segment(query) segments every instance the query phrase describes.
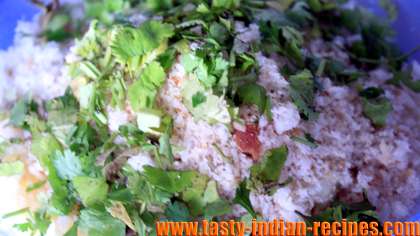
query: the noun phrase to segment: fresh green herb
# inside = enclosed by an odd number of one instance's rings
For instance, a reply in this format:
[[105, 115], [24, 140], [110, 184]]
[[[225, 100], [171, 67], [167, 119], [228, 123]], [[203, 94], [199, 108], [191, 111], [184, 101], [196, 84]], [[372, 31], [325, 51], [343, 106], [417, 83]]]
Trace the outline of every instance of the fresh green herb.
[[309, 120], [315, 120], [318, 116], [316, 112], [315, 112], [313, 108], [314, 100], [314, 83], [312, 75], [310, 71], [305, 69], [301, 72], [295, 75], [289, 77], [290, 86], [289, 93], [293, 101], [301, 113]]
[[19, 224], [15, 224], [14, 227], [23, 232], [29, 232], [33, 235], [35, 235], [38, 233], [41, 235], [45, 235], [51, 222], [47, 217], [46, 213], [44, 212], [39, 211], [32, 213], [30, 211], [30, 213], [27, 219], [27, 222]]
[[191, 185], [193, 180], [198, 174], [197, 172], [193, 171], [168, 171], [148, 166], [147, 165], [144, 169], [144, 174], [147, 180], [153, 185], [161, 189], [170, 193], [176, 193], [184, 191], [187, 187]]
[[199, 91], [193, 95], [192, 98], [192, 104], [193, 108], [194, 108], [203, 103], [206, 101], [206, 96], [201, 92]]
[[292, 136], [291, 139], [297, 142], [299, 142], [308, 146], [312, 148], [317, 148], [318, 146], [315, 139], [308, 133], [305, 133], [304, 136]]
[[391, 20], [395, 20], [398, 16], [398, 10], [396, 4], [391, 0], [380, 0], [379, 3], [382, 8], [386, 11]]
[[413, 91], [417, 93], [420, 93], [420, 83], [418, 80], [414, 80], [411, 75], [411, 71], [409, 70], [402, 70], [394, 73], [394, 77], [388, 82], [398, 85], [402, 84], [404, 85]]
[[363, 112], [372, 122], [375, 126], [384, 126], [386, 123], [387, 116], [392, 110], [392, 105], [390, 101], [385, 97], [381, 95], [385, 92], [381, 89], [376, 88], [370, 87], [360, 92], [362, 99]]
[[255, 164], [251, 167], [251, 178], [259, 180], [264, 183], [272, 182], [277, 181], [281, 173], [281, 171], [286, 161], [288, 153], [288, 150], [286, 146], [283, 146], [278, 148], [272, 149], [267, 152], [259, 163]]
[[169, 204], [165, 210], [165, 215], [168, 221], [180, 222], [185, 221], [189, 221], [192, 219], [188, 208], [187, 205], [179, 201], [172, 202], [174, 203]]
[[149, 108], [153, 108], [155, 101], [158, 88], [163, 84], [165, 78], [165, 74], [162, 68], [158, 62], [152, 62], [143, 70], [140, 76], [140, 79], [136, 80], [133, 84], [129, 86], [128, 91], [128, 98], [132, 107], [135, 111], [139, 111], [140, 109]]
[[105, 200], [108, 192], [108, 186], [104, 179], [100, 178], [95, 178], [84, 176], [78, 176], [73, 178], [72, 182], [74, 186], [74, 187], [79, 194], [82, 201], [85, 206], [93, 206]]
[[371, 205], [369, 201], [365, 197], [365, 200], [356, 203], [348, 204], [343, 203], [339, 201], [336, 201], [331, 204], [331, 206], [321, 210], [317, 209], [317, 213], [311, 216], [307, 216], [299, 212], [297, 212], [306, 222], [307, 224], [312, 226], [314, 222], [321, 222], [325, 221], [329, 222], [340, 221], [343, 219], [347, 219], [348, 221], [359, 222], [363, 221], [366, 222], [377, 222], [379, 227], [381, 227], [379, 220], [379, 218], [375, 212], [375, 207]]
[[78, 227], [80, 231], [90, 236], [125, 236], [126, 227], [124, 223], [117, 219], [113, 217], [108, 213], [92, 209], [84, 209], [81, 210]]
[[247, 188], [247, 186], [246, 181], [242, 181], [239, 186], [236, 190], [236, 194], [234, 200], [233, 198], [233, 202], [240, 205], [245, 208], [252, 217], [255, 218], [257, 217], [256, 213], [253, 208], [251, 202], [249, 198], [250, 191]]
[[158, 21], [147, 21], [138, 28], [125, 27], [115, 28], [113, 33], [113, 37], [111, 43], [112, 53], [123, 65], [131, 60], [135, 60], [135, 57], [139, 57], [151, 52], [159, 47], [159, 45], [169, 38], [173, 35], [173, 28], [171, 25], [162, 23]]
[[79, 159], [75, 155], [74, 153], [69, 150], [65, 150], [63, 153], [56, 151], [54, 160], [53, 161], [56, 170], [60, 178], [67, 180], [72, 180], [74, 177], [82, 175], [82, 167]]
[[254, 83], [250, 83], [252, 84], [246, 84], [238, 88], [238, 89], [237, 93], [240, 101], [244, 104], [253, 104], [257, 106], [260, 112], [264, 113], [265, 112], [269, 109], [271, 109], [270, 105], [270, 100], [268, 96], [266, 94], [264, 87]]
[[44, 181], [40, 181], [29, 185], [28, 186], [26, 189], [26, 192], [30, 192], [38, 189], [42, 187], [46, 184], [47, 181], [45, 179]]

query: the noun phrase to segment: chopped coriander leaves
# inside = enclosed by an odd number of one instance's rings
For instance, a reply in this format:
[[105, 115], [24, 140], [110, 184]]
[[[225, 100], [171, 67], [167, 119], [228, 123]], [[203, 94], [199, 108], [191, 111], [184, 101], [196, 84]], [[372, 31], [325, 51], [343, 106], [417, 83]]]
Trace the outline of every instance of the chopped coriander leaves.
[[149, 182], [156, 187], [161, 189], [170, 193], [174, 193], [181, 192], [191, 185], [193, 180], [198, 174], [197, 172], [193, 171], [168, 171], [149, 166], [144, 166], [144, 174], [148, 182]]
[[304, 118], [311, 120], [315, 120], [318, 115], [313, 109], [314, 103], [314, 91], [315, 89], [314, 84], [313, 77], [310, 71], [305, 69], [297, 74], [290, 76], [289, 81], [290, 84], [289, 93], [293, 101], [299, 110], [301, 114], [303, 114]]
[[192, 98], [192, 104], [193, 108], [194, 108], [203, 103], [206, 101], [206, 97], [203, 92], [198, 91], [198, 92], [193, 95]]
[[256, 219], [257, 215], [253, 208], [250, 200], [249, 197], [250, 192], [247, 187], [246, 181], [244, 181], [240, 183], [238, 188], [236, 190], [236, 194], [234, 200], [233, 198], [233, 202], [238, 204], [245, 208], [252, 217]]
[[148, 53], [157, 48], [158, 48], [159, 44], [173, 35], [173, 29], [172, 25], [159, 22], [160, 21], [148, 21], [143, 24], [138, 28], [126, 27], [115, 28], [113, 33], [113, 37], [111, 41], [112, 54], [122, 63], [124, 64], [135, 57], [143, 56]]
[[65, 150], [63, 153], [56, 151], [53, 161], [55, 167], [60, 178], [63, 179], [68, 180], [72, 180], [74, 177], [82, 175], [82, 167], [79, 158], [75, 156], [75, 154], [69, 150]]
[[192, 218], [188, 208], [186, 204], [182, 202], [178, 201], [176, 201], [174, 202], [169, 204], [165, 210], [165, 212], [166, 220], [176, 222], [191, 221]]
[[267, 96], [265, 88], [255, 83], [249, 83], [239, 87], [237, 91], [237, 94], [242, 104], [247, 104], [251, 105], [252, 104], [256, 105], [261, 113], [265, 113], [267, 110], [271, 109], [270, 104], [270, 98]]
[[82, 210], [81, 211], [78, 226], [79, 230], [87, 235], [92, 236], [125, 236], [126, 229], [125, 224], [121, 221], [113, 217], [106, 211], [101, 211], [87, 208]]
[[302, 136], [292, 136], [291, 139], [295, 141], [306, 145], [310, 147], [311, 148], [317, 148], [318, 146], [315, 139], [308, 133], [306, 133]]
[[277, 181], [281, 173], [281, 171], [286, 161], [288, 153], [288, 150], [286, 146], [281, 146], [281, 147], [269, 150], [264, 156], [259, 163], [255, 164], [251, 167], [251, 178], [256, 179], [262, 182], [262, 183], [266, 183], [270, 182]]
[[155, 104], [156, 95], [159, 88], [163, 83], [166, 76], [164, 71], [158, 62], [152, 62], [148, 65], [147, 65], [141, 73], [140, 78], [134, 81], [134, 83], [128, 87], [128, 98], [133, 109], [133, 110], [138, 111], [145, 108], [153, 108]]
[[95, 178], [84, 176], [78, 176], [73, 178], [72, 182], [76, 191], [77, 191], [82, 201], [85, 206], [94, 206], [100, 203], [105, 200], [108, 192], [108, 186], [104, 179], [100, 178]]
[[322, 222], [324, 221], [329, 222], [340, 221], [345, 218], [347, 221], [360, 222], [362, 221], [367, 222], [377, 222], [380, 230], [381, 226], [378, 215], [375, 212], [375, 208], [365, 197], [364, 201], [348, 204], [338, 201], [334, 201], [326, 208], [322, 209], [314, 209], [317, 213], [311, 216], [307, 216], [299, 212], [295, 212], [302, 217], [308, 225], [313, 225], [313, 222]]
[[384, 91], [382, 89], [371, 87], [369, 87], [360, 92], [360, 94], [362, 101], [363, 112], [371, 121], [375, 126], [384, 126], [386, 123], [387, 116], [392, 110], [392, 105], [390, 101], [383, 95]]

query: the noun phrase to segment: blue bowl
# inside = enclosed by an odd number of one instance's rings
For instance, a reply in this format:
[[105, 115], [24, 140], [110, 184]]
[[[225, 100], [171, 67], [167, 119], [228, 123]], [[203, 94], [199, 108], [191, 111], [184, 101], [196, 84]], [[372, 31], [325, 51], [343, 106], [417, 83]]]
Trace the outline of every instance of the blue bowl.
[[[403, 52], [407, 52], [420, 44], [420, 17], [418, 14], [420, 7], [420, 1], [396, 0], [396, 3], [399, 9], [399, 15], [395, 22], [392, 25], [396, 33], [396, 41], [398, 45]], [[5, 49], [13, 43], [14, 33], [14, 29], [16, 26], [18, 20], [30, 20], [35, 14], [39, 12], [39, 9], [30, 3], [29, 0], [0, 0], [0, 36], [0, 49]], [[378, 6], [378, 1], [374, 0], [357, 0], [358, 3], [370, 10], [380, 17], [386, 18], [386, 14], [383, 9]], [[417, 52], [410, 57], [411, 60], [416, 60], [420, 61], [420, 52]], [[420, 208], [417, 214], [410, 218], [410, 220], [420, 220]]]

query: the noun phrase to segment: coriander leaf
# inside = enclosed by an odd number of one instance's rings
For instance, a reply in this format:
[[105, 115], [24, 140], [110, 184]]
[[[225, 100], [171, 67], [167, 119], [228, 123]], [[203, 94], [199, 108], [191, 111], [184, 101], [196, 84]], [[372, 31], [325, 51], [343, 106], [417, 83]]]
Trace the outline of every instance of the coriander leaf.
[[240, 0], [213, 0], [212, 3], [212, 7], [215, 8], [220, 8], [231, 9], [239, 7], [240, 3]]
[[90, 0], [86, 0], [88, 1], [84, 1], [84, 8], [87, 16], [91, 18], [95, 18], [106, 24], [111, 24], [113, 21], [113, 14], [120, 13], [121, 13], [122, 10], [125, 4], [124, 5], [124, 0], [104, 0], [100, 1]]
[[246, 104], [254, 104], [258, 107], [260, 112], [265, 112], [268, 107], [269, 99], [264, 88], [264, 87], [261, 86], [255, 83], [249, 83], [239, 87], [237, 91], [237, 94], [241, 103]]
[[173, 5], [172, 1], [170, 0], [145, 0], [145, 4], [147, 8], [151, 10], [156, 12], [157, 11], [165, 10], [170, 9]]
[[149, 166], [144, 166], [144, 174], [148, 182], [157, 187], [170, 193], [174, 193], [181, 192], [191, 185], [193, 180], [198, 174], [197, 172], [193, 171], [168, 171], [161, 169]]
[[231, 205], [226, 200], [218, 199], [220, 200], [210, 203], [205, 207], [204, 212], [205, 217], [213, 217], [225, 215], [231, 213], [232, 209]]
[[[205, 191], [210, 187], [211, 189], [211, 180], [209, 183], [209, 179], [207, 176], [197, 173], [194, 177], [191, 182], [191, 185], [186, 188], [182, 193], [181, 197], [187, 204], [189, 206], [190, 212], [193, 216], [197, 216], [203, 213], [203, 209], [208, 202], [204, 198]], [[217, 189], [213, 189], [216, 191], [214, 194], [217, 194], [217, 199], [219, 199], [217, 192]], [[214, 182], [214, 187], [216, 187], [215, 184]], [[211, 191], [210, 188], [209, 191]]]
[[245, 208], [248, 212], [248, 213], [252, 215], [253, 219], [257, 217], [256, 213], [253, 208], [251, 202], [249, 198], [250, 192], [247, 187], [246, 181], [242, 181], [236, 190], [235, 199], [234, 197], [233, 202], [240, 205]]
[[398, 9], [395, 3], [391, 0], [379, 0], [379, 5], [387, 12], [388, 16], [391, 20], [393, 20], [397, 19], [398, 15]]
[[21, 161], [15, 161], [13, 162], [4, 162], [0, 163], [0, 176], [9, 176], [18, 175], [24, 172], [24, 163]]
[[26, 188], [26, 192], [30, 192], [38, 189], [45, 185], [45, 184], [47, 181], [45, 180], [43, 181], [39, 181], [29, 185]]
[[51, 222], [49, 218], [47, 216], [45, 212], [37, 211], [33, 213], [29, 211], [29, 217], [27, 218], [27, 222], [20, 224], [16, 224], [12, 227], [14, 227], [23, 232], [31, 232], [31, 235], [45, 235], [48, 229]]
[[157, 62], [153, 61], [145, 67], [141, 74], [140, 79], [145, 82], [144, 83], [148, 85], [150, 84], [154, 85], [155, 88], [158, 88], [164, 83], [166, 75], [161, 65]]
[[289, 90], [289, 94], [292, 99], [294, 103], [302, 114], [309, 120], [313, 120], [317, 118], [317, 113], [313, 110], [314, 96], [314, 83], [312, 79], [312, 73], [306, 69], [295, 75], [290, 76], [289, 81], [290, 85]]
[[161, 205], [165, 204], [169, 202], [171, 197], [171, 194], [161, 189], [155, 188], [155, 186], [148, 182], [146, 177], [141, 175], [137, 172], [131, 169], [126, 167], [124, 170], [127, 177], [127, 187], [134, 198], [139, 200], [147, 204], [154, 204]]
[[124, 205], [120, 202], [116, 201], [112, 201], [111, 206], [110, 206], [106, 208], [107, 210], [113, 217], [118, 219], [125, 223], [130, 229], [135, 230], [135, 227]]
[[50, 134], [37, 134], [33, 136], [31, 149], [33, 154], [37, 157], [40, 162], [42, 167], [48, 171], [48, 180], [50, 185], [53, 190], [53, 193], [50, 199], [52, 207], [59, 212], [63, 214], [69, 213], [72, 206], [72, 200], [69, 193], [66, 182], [59, 177], [56, 169], [52, 161], [52, 156], [57, 150], [61, 150], [61, 147], [57, 140]]
[[155, 20], [151, 20], [144, 23], [138, 28], [124, 27], [115, 28], [112, 35], [111, 44], [112, 54], [120, 60], [123, 64], [128, 61], [131, 57], [141, 56], [155, 49], [159, 46], [162, 41], [167, 39], [173, 35], [173, 26], [169, 24], [165, 24]]
[[152, 108], [154, 105], [157, 92], [158, 88], [163, 84], [166, 75], [163, 69], [158, 62], [152, 62], [146, 66], [141, 73], [140, 78], [133, 83], [133, 84], [129, 86], [128, 91], [128, 99], [133, 109], [133, 110], [137, 111], [141, 109], [148, 108]]
[[180, 222], [187, 221], [191, 221], [192, 218], [189, 211], [187, 206], [183, 203], [179, 201], [175, 201], [175, 202], [169, 204], [165, 210], [165, 215], [167, 220], [169, 221]]
[[214, 86], [216, 82], [217, 81], [215, 77], [211, 75], [209, 75], [208, 67], [204, 62], [203, 58], [200, 57], [192, 53], [187, 53], [189, 54], [183, 54], [180, 59], [180, 61], [187, 73], [193, 74], [205, 87], [206, 88], [210, 88]]
[[175, 61], [176, 57], [176, 52], [175, 48], [172, 48], [172, 47], [168, 49], [160, 55], [158, 56], [157, 60], [162, 66], [164, 70], [168, 70], [171, 68]]
[[209, 181], [208, 180], [207, 186], [205, 190], [202, 198], [205, 203], [209, 203], [217, 201], [220, 197], [217, 190], [217, 185], [215, 181], [213, 180]]
[[394, 73], [394, 78], [390, 81], [391, 83], [394, 82], [397, 84], [401, 83], [413, 91], [417, 93], [420, 93], [420, 81], [418, 80], [414, 80], [412, 77], [411, 71], [407, 70], [402, 70]]
[[79, 158], [71, 151], [67, 149], [62, 153], [58, 151], [56, 151], [55, 157], [53, 161], [55, 167], [60, 178], [67, 180], [71, 180], [75, 177], [83, 174], [81, 164]]
[[173, 155], [172, 148], [170, 142], [170, 134], [167, 132], [166, 132], [162, 134], [159, 139], [159, 154], [161, 154], [168, 158], [172, 164], [173, 160]]
[[108, 186], [104, 179], [100, 178], [95, 178], [84, 176], [78, 176], [73, 178], [73, 183], [74, 187], [79, 194], [84, 205], [87, 206], [93, 206], [105, 200], [108, 192]]
[[77, 54], [86, 59], [93, 59], [101, 50], [100, 44], [99, 43], [100, 33], [98, 27], [98, 20], [94, 20], [90, 22], [88, 31], [85, 33], [84, 37], [80, 40], [76, 40], [76, 44], [75, 45]]
[[117, 219], [112, 217], [109, 213], [91, 209], [82, 209], [80, 215], [78, 229], [86, 235], [93, 236], [126, 236], [126, 228], [124, 223]]
[[78, 236], [78, 234], [77, 230], [78, 226], [77, 223], [73, 223], [72, 227], [62, 236]]
[[251, 167], [251, 177], [261, 180], [264, 183], [270, 182], [277, 181], [281, 173], [281, 171], [286, 161], [288, 153], [288, 150], [286, 146], [281, 146], [281, 147], [269, 150], [264, 156], [260, 162], [256, 164]]
[[152, 108], [154, 105], [157, 93], [156, 89], [152, 87], [146, 87], [146, 85], [140, 80], [136, 80], [133, 84], [129, 86], [128, 91], [128, 99], [130, 103], [130, 104], [134, 111], [138, 111], [143, 108]]
[[93, 104], [94, 105], [95, 87], [93, 83], [88, 83], [88, 84], [81, 86], [79, 90], [79, 99], [80, 107], [84, 109], [92, 109]]
[[187, 53], [189, 54], [185, 54], [181, 55], [180, 60], [180, 61], [184, 68], [187, 73], [192, 73], [199, 65], [204, 63], [202, 58], [200, 58], [196, 56], [192, 53]]
[[211, 24], [209, 30], [209, 36], [213, 38], [219, 43], [223, 43], [227, 40], [229, 32], [227, 30], [222, 24], [215, 22]]
[[304, 136], [292, 136], [291, 139], [295, 141], [306, 145], [310, 147], [311, 148], [317, 148], [318, 146], [315, 139], [313, 139], [311, 135], [309, 133], [305, 133]]
[[199, 91], [193, 95], [192, 98], [192, 104], [193, 108], [194, 108], [203, 103], [206, 101], [206, 96], [201, 92]]
[[10, 123], [16, 126], [18, 126], [22, 125], [25, 119], [25, 116], [27, 112], [27, 103], [24, 99], [20, 99], [17, 103], [15, 103], [11, 111], [10, 118]]
[[94, 80], [98, 80], [100, 78], [101, 74], [97, 67], [91, 62], [89, 61], [84, 61], [79, 64], [79, 68], [80, 70], [85, 76]]
[[340, 221], [343, 219], [347, 219], [348, 221], [361, 222], [361, 221], [368, 222], [378, 222], [379, 230], [381, 230], [381, 226], [379, 222], [379, 218], [375, 212], [375, 207], [365, 198], [363, 201], [350, 204], [346, 204], [342, 202], [338, 201], [333, 202], [330, 206], [325, 209], [321, 211], [316, 209], [317, 214], [311, 216], [307, 216], [299, 212], [295, 212], [298, 214], [305, 220], [308, 225], [312, 226], [314, 222], [320, 222], [325, 221], [329, 222]]
[[363, 97], [362, 99], [363, 113], [371, 120], [374, 125], [379, 126], [383, 126], [386, 124], [386, 120], [387, 116], [392, 110], [392, 105], [390, 101], [387, 98], [383, 97], [375, 99], [368, 99]]
[[368, 87], [360, 92], [359, 94], [362, 98], [363, 113], [371, 120], [374, 125], [379, 126], [384, 126], [386, 122], [387, 115], [392, 111], [392, 105], [390, 101], [384, 96], [384, 90], [380, 88], [372, 87]]

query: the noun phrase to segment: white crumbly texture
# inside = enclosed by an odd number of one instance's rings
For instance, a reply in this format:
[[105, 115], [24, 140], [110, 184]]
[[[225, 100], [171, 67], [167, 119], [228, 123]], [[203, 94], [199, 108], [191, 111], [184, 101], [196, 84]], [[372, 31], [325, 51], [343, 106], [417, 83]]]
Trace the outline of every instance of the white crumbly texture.
[[274, 106], [271, 110], [273, 118], [273, 122], [276, 133], [280, 133], [279, 134], [292, 129], [296, 127], [299, 123], [300, 117], [299, 113], [296, 108], [292, 103], [287, 103], [281, 106]]
[[133, 156], [128, 159], [127, 164], [129, 165], [135, 170], [142, 172], [144, 166], [155, 166], [155, 165], [154, 161], [149, 153], [143, 152], [139, 152], [137, 155]]
[[108, 123], [108, 127], [111, 132], [115, 132], [118, 131], [119, 127], [128, 123], [129, 123], [129, 114], [125, 111], [118, 108], [113, 108], [110, 106], [109, 105], [106, 109], [107, 111]]
[[[386, 96], [391, 100], [394, 110], [390, 115], [386, 128], [375, 130], [368, 119], [363, 116], [359, 97], [355, 89], [345, 86], [334, 86], [328, 78], [321, 79], [325, 90], [316, 96], [316, 107], [320, 114], [319, 118], [314, 122], [301, 122], [297, 129], [310, 133], [317, 141], [319, 147], [311, 150], [308, 146], [290, 141], [290, 134], [285, 135], [278, 132], [276, 125], [276, 119], [282, 118], [273, 116], [274, 125], [260, 120], [261, 131], [259, 136], [265, 150], [284, 144], [289, 147], [289, 156], [281, 178], [292, 177], [294, 181], [285, 188], [282, 195], [277, 193], [273, 196], [269, 196], [253, 193], [251, 199], [255, 208], [268, 218], [281, 216], [291, 220], [296, 220], [295, 210], [308, 214], [315, 204], [328, 202], [339, 192], [341, 197], [349, 201], [356, 201], [361, 200], [363, 191], [366, 190], [370, 201], [376, 206], [382, 219], [400, 219], [409, 216], [418, 201], [420, 194], [419, 174], [416, 170], [419, 166], [419, 161], [416, 157], [420, 152], [420, 144], [419, 140], [420, 126], [416, 121], [420, 116], [420, 112], [417, 108], [420, 104], [420, 96], [406, 89], [383, 84], [391, 75], [383, 69], [371, 72], [372, 81], [366, 83], [374, 86], [378, 81], [386, 90]], [[274, 61], [260, 56], [259, 60], [261, 67], [260, 83], [269, 91], [277, 83], [285, 84], [279, 74]], [[281, 95], [285, 95], [286, 91], [278, 89], [276, 93], [269, 93], [273, 104], [273, 110], [276, 106], [285, 104], [285, 98], [281, 99]], [[266, 71], [271, 67], [271, 74]], [[287, 202], [288, 197], [293, 200]], [[283, 114], [292, 112], [288, 111]]]
[[236, 36], [234, 40], [234, 45], [233, 47], [236, 52], [241, 53], [249, 50], [250, 46], [250, 43], [255, 42], [260, 40], [260, 34], [258, 25], [253, 23], [246, 27], [243, 22], [235, 22], [235, 30]]
[[70, 80], [66, 73], [66, 67], [64, 67], [64, 54], [59, 45], [53, 42], [43, 43], [38, 43], [35, 35], [39, 33], [38, 22], [35, 20], [31, 22], [18, 22], [14, 43], [14, 45], [5, 51], [0, 51], [0, 110], [10, 108], [17, 100], [27, 97], [32, 97], [35, 101], [48, 100], [63, 95]]

